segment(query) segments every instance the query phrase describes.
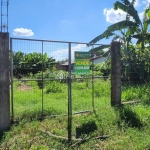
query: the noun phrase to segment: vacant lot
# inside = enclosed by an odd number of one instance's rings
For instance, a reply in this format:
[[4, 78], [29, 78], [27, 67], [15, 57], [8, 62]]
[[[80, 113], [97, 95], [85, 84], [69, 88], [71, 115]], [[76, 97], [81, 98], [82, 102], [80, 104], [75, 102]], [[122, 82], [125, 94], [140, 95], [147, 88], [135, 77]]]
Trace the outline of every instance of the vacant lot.
[[[72, 141], [69, 146], [66, 138], [68, 137], [67, 126], [68, 119], [66, 115], [67, 113], [67, 84], [58, 82], [53, 83], [55, 88], [52, 92], [50, 85], [45, 87], [43, 91], [44, 93], [44, 119], [41, 118], [41, 89], [39, 89], [36, 82], [16, 82], [14, 87], [15, 91], [14, 96], [14, 104], [15, 120], [20, 120], [18, 123], [14, 124], [9, 132], [5, 133], [1, 139], [1, 144], [0, 149], [15, 149], [13, 150], [28, 149], [34, 150], [37, 149], [90, 149], [130, 149], [134, 150], [141, 149], [150, 149], [150, 106], [149, 104], [150, 100], [149, 83], [138, 86], [124, 86], [122, 89], [122, 101], [137, 100], [141, 100], [141, 103], [127, 104], [119, 108], [112, 108], [110, 105], [110, 80], [105, 81], [101, 79], [96, 79], [94, 85], [94, 107], [95, 111], [93, 113], [91, 81], [77, 81], [72, 83], [72, 107], [73, 111], [72, 128]], [[86, 111], [90, 111], [85, 113], [76, 114], [76, 112]]]

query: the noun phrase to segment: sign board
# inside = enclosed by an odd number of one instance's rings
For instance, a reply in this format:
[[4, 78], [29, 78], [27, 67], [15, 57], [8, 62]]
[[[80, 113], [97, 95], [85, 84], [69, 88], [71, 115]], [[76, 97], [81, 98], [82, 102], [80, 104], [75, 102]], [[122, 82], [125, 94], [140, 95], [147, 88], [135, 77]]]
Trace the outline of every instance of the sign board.
[[82, 75], [89, 74], [90, 72], [90, 53], [88, 52], [83, 52], [75, 51], [75, 57], [74, 66], [75, 74]]

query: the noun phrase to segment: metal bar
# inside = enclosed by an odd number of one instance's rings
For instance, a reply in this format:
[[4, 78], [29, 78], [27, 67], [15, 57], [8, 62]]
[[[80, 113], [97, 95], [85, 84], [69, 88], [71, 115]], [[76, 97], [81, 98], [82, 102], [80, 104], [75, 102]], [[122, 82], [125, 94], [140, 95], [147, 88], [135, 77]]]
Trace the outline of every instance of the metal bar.
[[[53, 42], [66, 43], [79, 44], [88, 44], [90, 43], [86, 43], [82, 42], [83, 43], [79, 42], [75, 42], [63, 41], [47, 40], [33, 39], [17, 38], [13, 38], [11, 39], [20, 40], [24, 40], [37, 41], [49, 42]], [[107, 44], [93, 44], [95, 43], [92, 44], [91, 42], [90, 45], [109, 45]]]
[[10, 56], [11, 70], [10, 74], [11, 84], [11, 119], [13, 123], [14, 120], [14, 95], [13, 82], [13, 57], [12, 44], [12, 38], [10, 38]]
[[21, 79], [17, 80], [14, 80], [14, 82], [23, 81], [53, 81], [57, 80], [55, 81], [60, 80], [58, 81], [63, 80], [69, 80], [67, 78], [65, 79], [42, 79], [44, 80], [40, 79], [23, 79], [19, 80]]
[[44, 106], [43, 105], [44, 101], [43, 103], [44, 99], [44, 90], [43, 92], [44, 88], [44, 84], [43, 73], [44, 69], [43, 66], [44, 68], [43, 62], [44, 64], [43, 57], [43, 40], [42, 43], [42, 118], [43, 116], [43, 112]]
[[71, 88], [72, 84], [71, 81], [72, 83], [71, 76], [71, 43], [69, 43], [69, 61], [68, 76], [68, 142], [70, 143], [71, 142], [72, 130], [72, 92]]
[[[19, 79], [19, 80], [14, 79], [13, 82], [18, 82], [18, 81], [42, 81], [42, 79]], [[56, 81], [59, 80], [60, 81], [60, 80], [68, 80], [68, 78], [62, 78], [62, 79], [57, 78], [57, 79], [43, 79], [43, 81], [55, 81], [56, 80]], [[109, 76], [93, 76], [93, 78], [95, 79], [95, 78], [102, 78], [103, 79], [103, 78], [108, 78]], [[76, 79], [89, 79], [90, 77], [72, 78], [72, 80], [76, 80]], [[92, 76], [91, 76], [92, 77]]]
[[94, 100], [94, 61], [92, 59], [92, 105], [93, 113], [95, 109]]

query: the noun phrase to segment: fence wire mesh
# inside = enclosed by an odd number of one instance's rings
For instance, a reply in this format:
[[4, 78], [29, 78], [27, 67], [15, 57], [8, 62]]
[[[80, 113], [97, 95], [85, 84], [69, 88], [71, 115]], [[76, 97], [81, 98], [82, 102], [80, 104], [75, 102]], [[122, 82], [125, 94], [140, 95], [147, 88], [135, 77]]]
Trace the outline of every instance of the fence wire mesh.
[[135, 46], [135, 48], [129, 48], [127, 52], [125, 53], [123, 49], [122, 54], [122, 59], [121, 57], [122, 66], [122, 78], [121, 76], [122, 84], [122, 100], [123, 102], [130, 101], [135, 101], [140, 100], [145, 101], [149, 101], [149, 79], [150, 74], [149, 63], [149, 50], [146, 48], [142, 48], [142, 49]]
[[[94, 45], [90, 46], [86, 43], [65, 42], [59, 41], [38, 40], [30, 39], [23, 39], [11, 38], [10, 42], [11, 52], [11, 63], [12, 61], [11, 70], [11, 113], [13, 120], [20, 120], [26, 118], [33, 119], [38, 117], [66, 115], [69, 119], [68, 111], [71, 114], [79, 114], [85, 112], [91, 112], [94, 110], [104, 110], [108, 104], [110, 106], [111, 91], [110, 78], [111, 73], [109, 51], [98, 56], [97, 58], [96, 54], [92, 54], [91, 49], [97, 48], [101, 45]], [[121, 76], [122, 84], [122, 91], [121, 93], [122, 101], [126, 101], [142, 99], [149, 103], [149, 73], [150, 75], [148, 61], [143, 57], [136, 55], [131, 52], [125, 57], [120, 58], [121, 60], [122, 72]], [[90, 73], [87, 75], [76, 75], [74, 71], [75, 62], [74, 55], [76, 51], [87, 52], [91, 53], [90, 64]], [[72, 117], [68, 122], [68, 127], [64, 130], [66, 135], [66, 129], [68, 130], [68, 140], [77, 133], [78, 126], [82, 125], [78, 119], [74, 119], [76, 123], [71, 126]], [[63, 121], [67, 122], [66, 117]], [[67, 108], [70, 104], [71, 108]], [[71, 134], [72, 130], [75, 134]]]
[[[98, 109], [104, 104], [100, 101], [106, 101], [110, 102], [110, 81], [106, 80], [107, 76], [105, 77], [99, 74], [95, 74], [91, 66], [90, 75], [75, 75], [74, 70], [74, 52], [77, 51], [88, 52], [94, 47], [98, 47], [99, 45], [95, 45], [89, 46], [85, 43], [78, 43], [57, 41], [37, 40], [32, 39], [28, 39], [10, 38], [10, 45], [12, 53], [12, 65], [11, 78], [12, 82], [11, 86], [11, 112], [12, 118], [16, 120], [26, 118], [35, 118], [39, 116], [45, 116], [60, 115], [67, 114], [68, 110], [68, 102], [69, 96], [68, 92], [69, 86], [68, 82], [69, 66], [69, 59], [71, 63], [70, 69], [71, 75], [71, 87], [72, 109], [72, 113], [75, 114], [78, 112], [87, 111], [91, 111], [94, 109]], [[71, 54], [69, 57], [69, 43], [71, 46]], [[107, 86], [108, 92], [103, 91], [104, 86]], [[104, 62], [107, 57], [103, 57], [99, 60]]]

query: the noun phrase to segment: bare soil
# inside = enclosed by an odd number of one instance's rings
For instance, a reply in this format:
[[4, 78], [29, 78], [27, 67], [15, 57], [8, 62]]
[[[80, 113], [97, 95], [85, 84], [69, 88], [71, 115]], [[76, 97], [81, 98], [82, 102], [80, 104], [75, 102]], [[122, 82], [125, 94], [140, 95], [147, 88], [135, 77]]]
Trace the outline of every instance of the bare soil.
[[20, 83], [22, 84], [18, 86], [18, 90], [23, 91], [32, 90], [32, 87], [23, 83]]

